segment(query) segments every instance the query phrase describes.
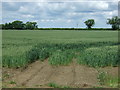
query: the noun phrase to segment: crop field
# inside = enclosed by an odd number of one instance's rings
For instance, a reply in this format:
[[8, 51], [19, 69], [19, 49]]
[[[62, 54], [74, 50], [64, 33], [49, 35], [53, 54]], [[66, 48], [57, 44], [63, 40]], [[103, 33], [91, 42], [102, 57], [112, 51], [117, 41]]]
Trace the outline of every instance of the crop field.
[[[47, 30], [43, 31], [35, 30], [29, 31], [31, 30], [18, 30], [14, 31], [10, 30], [4, 30], [2, 33], [2, 60], [2, 64], [3, 68], [16, 69], [29, 67], [29, 65], [37, 63], [38, 61], [44, 64], [45, 63], [47, 62], [49, 67], [53, 66], [51, 70], [52, 72], [50, 73], [55, 73], [53, 67], [59, 67], [68, 68], [65, 66], [71, 67], [71, 63], [74, 67], [73, 72], [75, 68], [80, 68], [81, 64], [82, 66], [86, 66], [89, 68], [97, 69], [99, 72], [98, 68], [102, 68], [109, 67], [115, 68], [118, 67], [119, 62], [118, 57], [118, 48], [119, 44], [118, 39], [118, 31], [66, 31], [58, 31], [60, 30], [54, 31], [56, 30], [52, 31]], [[108, 84], [104, 83], [104, 86], [111, 87], [118, 87], [117, 80], [116, 78], [113, 82], [110, 81], [106, 81]], [[98, 79], [103, 83], [105, 81], [101, 81], [104, 77], [102, 75], [106, 76], [106, 72], [105, 74], [104, 71], [101, 76], [101, 72], [97, 75], [101, 78]], [[18, 86], [20, 86], [20, 84], [31, 87], [32, 84], [29, 82], [28, 84], [27, 82], [23, 83], [22, 80]], [[47, 86], [59, 86], [54, 83], [55, 81], [51, 82], [47, 82], [50, 84]], [[73, 80], [71, 84], [64, 84], [66, 85], [70, 85], [70, 88], [72, 83], [76, 81], [74, 80]], [[28, 82], [29, 78], [25, 80]], [[52, 79], [52, 74], [50, 74], [50, 75]], [[22, 76], [18, 77], [22, 79]], [[41, 66], [38, 66], [42, 68], [42, 64]], [[19, 82], [19, 78], [17, 81]], [[40, 71], [43, 72], [44, 74], [44, 71]], [[34, 78], [33, 83], [35, 80]], [[79, 72], [79, 70], [78, 71], [74, 71]]]

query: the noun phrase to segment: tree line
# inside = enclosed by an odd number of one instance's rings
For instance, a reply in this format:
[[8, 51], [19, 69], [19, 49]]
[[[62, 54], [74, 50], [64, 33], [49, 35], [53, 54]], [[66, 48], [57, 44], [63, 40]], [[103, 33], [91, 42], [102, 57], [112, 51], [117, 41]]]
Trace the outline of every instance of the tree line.
[[[108, 24], [112, 25], [112, 29], [115, 30], [119, 30], [120, 28], [120, 18], [118, 16], [114, 16], [114, 17], [107, 19], [107, 24]], [[90, 19], [84, 22], [89, 30], [90, 28], [91, 30], [91, 26], [92, 28], [95, 24], [95, 23], [94, 19]]]
[[[28, 22], [24, 23], [21, 21], [17, 21], [19, 20], [15, 21], [14, 21], [10, 23], [0, 24], [0, 27], [3, 29], [13, 29], [24, 30], [28, 29], [31, 30], [36, 29], [41, 30], [45, 30], [41, 28], [38, 28], [37, 22]], [[107, 24], [110, 24], [112, 26], [112, 30], [120, 30], [120, 18], [118, 16], [114, 16], [114, 17], [107, 19]], [[94, 29], [92, 28], [95, 24], [95, 20], [93, 19], [88, 19], [88, 20], [84, 22], [87, 27], [87, 29]], [[51, 29], [49, 30], [51, 30], [55, 29], [53, 28]]]
[[28, 22], [24, 23], [21, 21], [15, 20], [17, 21], [14, 21], [10, 23], [1, 24], [0, 27], [2, 27], [2, 29], [16, 29], [20, 30], [29, 29], [31, 30], [39, 28], [38, 27], [38, 26], [36, 22]]

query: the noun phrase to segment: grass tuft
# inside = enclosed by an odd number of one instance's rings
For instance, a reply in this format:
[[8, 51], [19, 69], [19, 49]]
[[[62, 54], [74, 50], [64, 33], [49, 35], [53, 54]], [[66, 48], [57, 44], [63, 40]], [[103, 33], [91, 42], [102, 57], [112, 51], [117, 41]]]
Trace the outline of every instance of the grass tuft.
[[49, 88], [50, 87], [57, 88], [72, 88], [68, 86], [66, 86], [58, 85], [58, 84], [51, 82], [52, 83], [48, 83]]
[[114, 76], [114, 77], [107, 74], [107, 72], [99, 72], [98, 77], [100, 85], [103, 85], [114, 88], [118, 88], [118, 82], [119, 84], [118, 80], [119, 78]]

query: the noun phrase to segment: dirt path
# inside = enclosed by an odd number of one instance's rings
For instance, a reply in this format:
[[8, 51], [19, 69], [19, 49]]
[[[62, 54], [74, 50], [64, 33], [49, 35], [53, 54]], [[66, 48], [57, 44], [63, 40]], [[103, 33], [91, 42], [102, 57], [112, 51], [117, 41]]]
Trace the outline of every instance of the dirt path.
[[24, 71], [20, 73], [12, 78], [13, 81], [17, 82], [17, 85], [20, 86], [31, 87], [42, 86], [47, 84], [53, 82], [59, 85], [80, 87], [84, 87], [86, 84], [86, 86], [93, 85], [93, 86], [97, 84], [98, 80], [97, 82], [97, 72], [94, 68], [90, 68], [83, 66], [81, 66], [77, 65], [74, 61], [71, 65], [67, 66], [61, 66], [57, 67], [49, 65], [48, 61], [47, 60], [43, 62], [40, 62], [38, 61], [32, 64]]
[[46, 60], [43, 62], [37, 61], [28, 66], [28, 68], [14, 75], [11, 79], [13, 81], [15, 81], [17, 86], [20, 87], [28, 87], [32, 88], [37, 87], [48, 87], [47, 84], [50, 83], [55, 83], [59, 85], [75, 87], [89, 87], [98, 86], [98, 78], [97, 80], [98, 71], [96, 69], [81, 65], [76, 64], [76, 62], [74, 62], [67, 66], [51, 66], [48, 62], [48, 60]]

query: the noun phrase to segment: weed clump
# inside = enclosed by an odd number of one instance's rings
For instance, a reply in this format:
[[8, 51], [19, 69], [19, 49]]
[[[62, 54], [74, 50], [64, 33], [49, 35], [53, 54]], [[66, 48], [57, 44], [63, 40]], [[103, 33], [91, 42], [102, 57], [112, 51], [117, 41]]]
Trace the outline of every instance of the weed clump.
[[119, 84], [118, 80], [119, 82], [119, 77], [118, 76], [116, 77], [109, 75], [107, 72], [99, 71], [98, 77], [97, 77], [99, 80], [100, 85], [104, 85], [115, 88], [118, 87], [118, 82]]

